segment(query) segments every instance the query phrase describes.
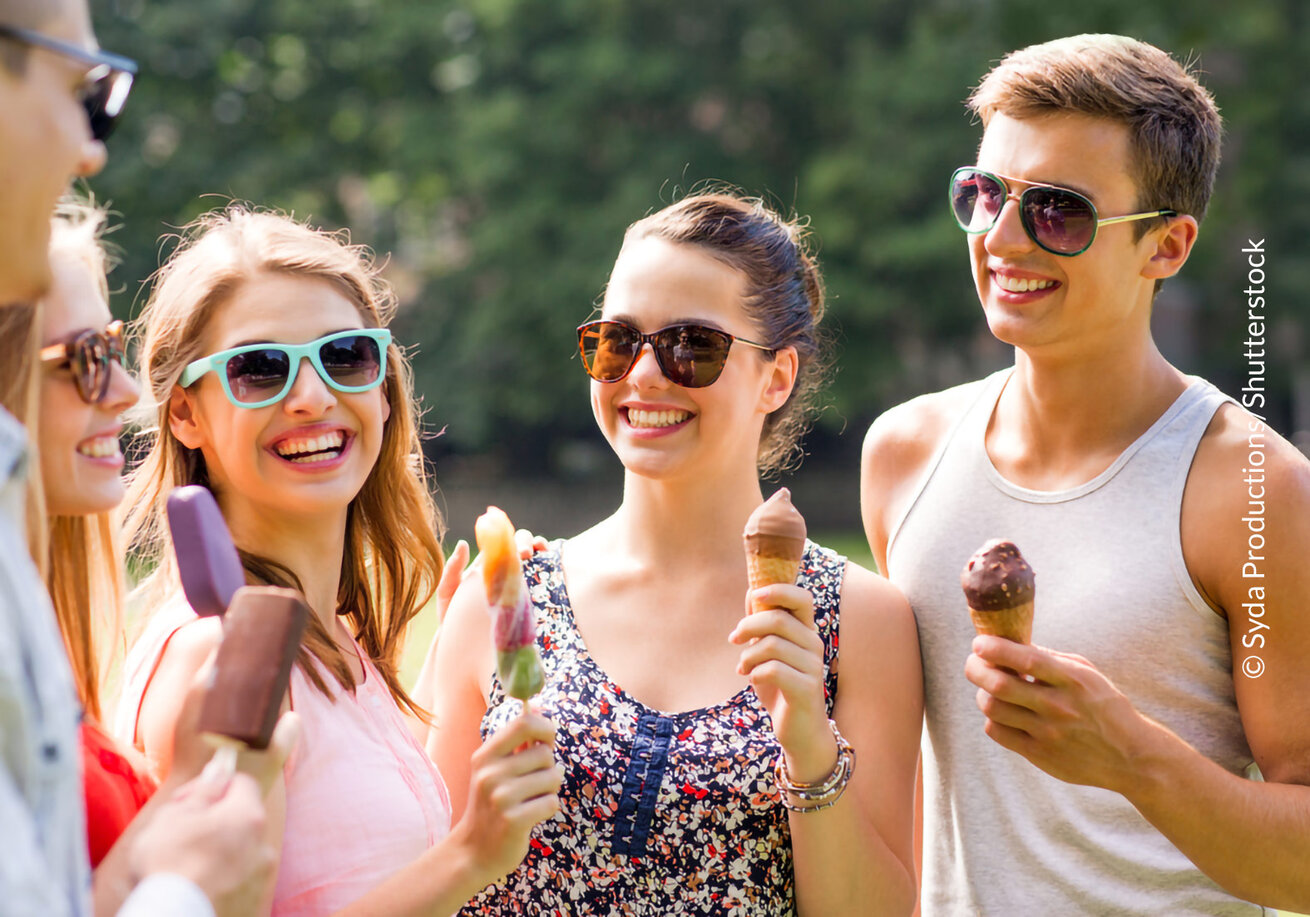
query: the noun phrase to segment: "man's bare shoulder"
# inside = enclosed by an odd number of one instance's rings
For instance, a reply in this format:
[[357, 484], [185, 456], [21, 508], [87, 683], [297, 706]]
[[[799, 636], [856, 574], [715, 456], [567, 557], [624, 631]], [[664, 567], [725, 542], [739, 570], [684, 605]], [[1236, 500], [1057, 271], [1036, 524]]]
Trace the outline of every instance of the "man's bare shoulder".
[[1183, 496], [1181, 532], [1185, 561], [1194, 581], [1212, 603], [1231, 612], [1243, 594], [1241, 573], [1248, 562], [1278, 565], [1294, 561], [1310, 538], [1310, 460], [1262, 419], [1231, 403], [1220, 406], [1197, 448]]
[[866, 535], [879, 569], [886, 569], [886, 549], [893, 522], [910, 502], [912, 489], [952, 428], [978, 395], [980, 381], [920, 396], [889, 409], [873, 422], [864, 439], [861, 461], [861, 511]]
[[919, 396], [895, 406], [881, 414], [871, 425], [865, 436], [862, 453], [862, 466], [865, 472], [896, 478], [906, 471], [918, 470], [933, 455], [946, 435], [977, 395], [978, 382], [971, 382], [948, 389]]
[[[1305, 495], [1310, 484], [1310, 460], [1295, 446], [1279, 434], [1263, 419], [1232, 403], [1225, 403], [1217, 410], [1199, 444], [1187, 490], [1198, 489], [1220, 502], [1235, 493], [1234, 499], [1245, 500], [1249, 488], [1243, 480], [1246, 476], [1263, 477], [1269, 486], [1283, 486], [1287, 496]], [[1237, 480], [1225, 482], [1222, 476], [1232, 477], [1235, 468], [1240, 471]], [[1222, 486], [1226, 484], [1242, 484], [1242, 487]]]

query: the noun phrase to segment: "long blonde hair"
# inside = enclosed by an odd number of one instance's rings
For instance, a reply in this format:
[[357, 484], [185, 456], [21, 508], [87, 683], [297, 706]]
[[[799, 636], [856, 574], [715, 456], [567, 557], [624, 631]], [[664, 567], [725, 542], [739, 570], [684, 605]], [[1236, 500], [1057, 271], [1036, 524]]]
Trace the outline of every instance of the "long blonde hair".
[[[396, 301], [369, 252], [340, 235], [318, 230], [285, 216], [234, 205], [201, 217], [184, 231], [178, 248], [156, 275], [151, 297], [135, 324], [146, 396], [143, 402], [144, 456], [129, 478], [124, 527], [130, 546], [158, 565], [146, 584], [148, 606], [157, 607], [178, 586], [165, 512], [166, 496], [174, 487], [191, 484], [211, 485], [202, 452], [185, 447], [171, 432], [168, 421], [169, 398], [186, 364], [202, 356], [203, 334], [213, 315], [246, 281], [265, 273], [327, 279], [354, 303], [366, 327], [383, 327], [395, 312]], [[404, 353], [393, 343], [388, 349], [384, 390], [390, 407], [379, 458], [349, 509], [336, 612], [345, 617], [399, 705], [425, 717], [398, 681], [398, 665], [408, 624], [434, 593], [441, 573], [440, 518], [427, 485], [411, 371]], [[309, 657], [317, 658], [348, 691], [355, 685], [347, 658], [322, 624], [312, 615], [297, 665], [321, 692], [329, 689]], [[241, 552], [248, 577], [254, 581], [300, 588], [293, 572], [273, 560]]]
[[[95, 721], [101, 718], [101, 673], [105, 671], [117, 645], [103, 637], [121, 633], [123, 602], [122, 557], [111, 512], [76, 516], [47, 516], [40, 462], [30, 462], [27, 501], [29, 548], [45, 579], [85, 713]], [[7, 368], [0, 380], [0, 402], [26, 425], [32, 442], [39, 443], [40, 359], [42, 306], [20, 305], [0, 310], [0, 365]], [[102, 295], [107, 296], [106, 268], [109, 263], [101, 239], [107, 213], [93, 203], [69, 199], [61, 202], [52, 223], [50, 255], [80, 260], [96, 278]]]

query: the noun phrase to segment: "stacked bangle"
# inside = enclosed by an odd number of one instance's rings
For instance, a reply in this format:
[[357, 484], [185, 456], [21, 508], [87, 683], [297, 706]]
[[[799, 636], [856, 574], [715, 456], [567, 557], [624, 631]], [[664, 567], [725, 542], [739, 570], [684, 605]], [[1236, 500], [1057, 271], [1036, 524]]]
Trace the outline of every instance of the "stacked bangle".
[[775, 767], [775, 783], [780, 793], [782, 805], [790, 811], [805, 812], [814, 811], [834, 805], [843, 794], [853, 772], [855, 764], [855, 751], [848, 741], [841, 735], [835, 723], [830, 718], [829, 725], [837, 744], [838, 754], [837, 760], [831, 773], [820, 782], [811, 784], [800, 784], [792, 782], [786, 769], [785, 755], [780, 752]]

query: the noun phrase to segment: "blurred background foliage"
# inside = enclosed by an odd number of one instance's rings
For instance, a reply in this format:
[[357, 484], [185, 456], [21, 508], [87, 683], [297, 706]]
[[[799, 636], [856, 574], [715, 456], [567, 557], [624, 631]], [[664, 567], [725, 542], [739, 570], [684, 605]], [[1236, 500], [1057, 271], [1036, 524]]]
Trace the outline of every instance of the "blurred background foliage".
[[578, 480], [614, 465], [590, 418], [585, 378], [573, 355], [574, 329], [597, 301], [627, 224], [708, 180], [725, 181], [809, 217], [827, 277], [839, 360], [826, 411], [809, 440], [811, 468], [842, 467], [840, 500], [853, 521], [855, 458], [867, 422], [896, 401], [974, 377], [1009, 361], [979, 319], [962, 236], [947, 213], [945, 184], [952, 167], [970, 162], [980, 133], [961, 102], [988, 67], [1012, 48], [1086, 30], [1129, 33], [1198, 63], [1226, 118], [1225, 162], [1200, 242], [1182, 278], [1167, 285], [1157, 306], [1157, 333], [1168, 356], [1236, 393], [1245, 380], [1245, 239], [1267, 238], [1273, 424], [1287, 434], [1310, 428], [1306, 290], [1310, 285], [1310, 96], [1306, 93], [1310, 16], [1301, 0], [1051, 3], [1031, 0], [442, 0], [92, 0], [101, 44], [139, 60], [142, 72], [105, 172], [91, 186], [122, 215], [119, 314], [139, 309], [144, 281], [171, 247], [158, 237], [232, 197], [282, 209], [321, 225], [346, 228], [389, 260], [386, 273], [404, 301], [396, 331], [416, 348], [416, 375], [432, 428], [446, 431], [429, 445], [439, 472]]

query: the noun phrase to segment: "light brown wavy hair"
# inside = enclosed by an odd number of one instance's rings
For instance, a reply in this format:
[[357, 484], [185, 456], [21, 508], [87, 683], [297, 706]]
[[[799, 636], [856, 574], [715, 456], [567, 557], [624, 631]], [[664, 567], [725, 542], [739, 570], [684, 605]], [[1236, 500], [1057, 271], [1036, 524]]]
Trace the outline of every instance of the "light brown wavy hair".
[[[235, 204], [203, 216], [184, 230], [178, 247], [155, 276], [151, 296], [132, 329], [139, 346], [143, 383], [143, 457], [129, 478], [124, 526], [129, 545], [157, 566], [143, 587], [147, 607], [156, 608], [179, 586], [165, 512], [167, 494], [175, 487], [194, 484], [212, 487], [202, 453], [185, 447], [173, 435], [168, 424], [169, 398], [186, 364], [201, 357], [205, 330], [211, 318], [247, 280], [267, 273], [311, 277], [329, 281], [356, 306], [365, 327], [384, 327], [395, 313], [396, 301], [369, 250], [350, 243], [345, 234], [321, 231], [283, 215]], [[337, 607], [400, 706], [424, 719], [426, 715], [399, 683], [398, 668], [408, 624], [433, 595], [442, 570], [441, 519], [430, 494], [419, 434], [419, 418], [408, 360], [394, 342], [388, 348], [384, 389], [390, 408], [378, 461], [349, 507]], [[312, 616], [296, 663], [315, 687], [327, 694], [328, 687], [310, 657], [318, 660], [347, 691], [356, 686], [344, 653], [316, 617]], [[301, 589], [296, 574], [270, 558], [240, 552], [248, 581]]]

